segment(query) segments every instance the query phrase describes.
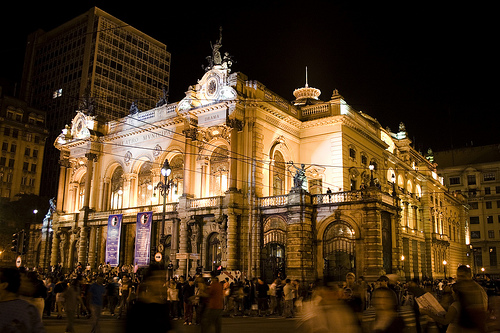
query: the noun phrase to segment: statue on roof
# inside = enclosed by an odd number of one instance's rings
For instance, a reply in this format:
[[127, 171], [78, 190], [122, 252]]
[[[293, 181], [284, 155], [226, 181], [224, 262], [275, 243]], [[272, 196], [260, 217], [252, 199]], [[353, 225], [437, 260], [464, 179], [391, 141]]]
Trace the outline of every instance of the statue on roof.
[[222, 57], [220, 49], [222, 45], [222, 27], [220, 27], [220, 33], [219, 38], [213, 45], [210, 41], [212, 51], [212, 55], [206, 57], [208, 64], [207, 66], [202, 65], [202, 68], [207, 72], [216, 66], [220, 66], [224, 69], [230, 69], [234, 61], [232, 57], [229, 53], [225, 52]]
[[159, 107], [168, 104], [168, 93], [165, 88], [165, 86], [162, 86], [162, 96], [156, 104], [156, 107]]
[[136, 100], [134, 101], [133, 101], [130, 107], [129, 111], [130, 115], [133, 115], [139, 113], [140, 111], [137, 105], [138, 101]]
[[85, 89], [84, 94], [81, 101], [79, 106], [79, 110], [82, 110], [85, 114], [89, 116], [93, 116], [95, 113], [95, 100], [89, 95], [91, 95], [90, 88], [90, 79], [87, 86]]
[[220, 34], [219, 39], [213, 46], [211, 42], [210, 42], [212, 50], [212, 58], [214, 65], [221, 65], [222, 63], [222, 59], [220, 51], [219, 51], [222, 45], [222, 27], [220, 27]]

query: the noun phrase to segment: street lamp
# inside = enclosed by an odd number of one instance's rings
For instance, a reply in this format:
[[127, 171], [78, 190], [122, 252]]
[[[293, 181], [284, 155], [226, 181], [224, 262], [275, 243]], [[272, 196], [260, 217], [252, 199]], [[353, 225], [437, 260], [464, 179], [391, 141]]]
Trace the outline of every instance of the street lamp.
[[163, 181], [158, 182], [154, 190], [159, 189], [160, 194], [163, 196], [163, 207], [162, 220], [161, 229], [160, 242], [162, 245], [165, 239], [164, 230], [165, 224], [166, 202], [166, 197], [167, 197], [171, 187], [173, 185], [173, 181], [168, 178], [172, 171], [169, 164], [168, 159], [166, 159], [161, 169], [161, 174], [163, 177]]
[[370, 173], [371, 171], [370, 180], [370, 187], [375, 186], [373, 174], [373, 171], [375, 167], [373, 164], [370, 164], [369, 167]]
[[402, 254], [400, 258], [401, 260], [401, 268], [402, 274], [400, 275], [405, 276], [405, 268], [404, 264], [405, 256], [403, 255]]
[[447, 261], [446, 260], [442, 260], [444, 261], [442, 262], [444, 266], [444, 279], [448, 278], [446, 276], [446, 269]]

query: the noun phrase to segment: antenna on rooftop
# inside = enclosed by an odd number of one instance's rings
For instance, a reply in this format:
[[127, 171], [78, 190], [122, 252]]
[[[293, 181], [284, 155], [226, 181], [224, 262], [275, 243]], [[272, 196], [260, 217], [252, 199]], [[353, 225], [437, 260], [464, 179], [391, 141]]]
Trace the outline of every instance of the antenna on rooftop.
[[308, 74], [307, 65], [306, 67], [306, 80], [305, 87], [308, 87]]

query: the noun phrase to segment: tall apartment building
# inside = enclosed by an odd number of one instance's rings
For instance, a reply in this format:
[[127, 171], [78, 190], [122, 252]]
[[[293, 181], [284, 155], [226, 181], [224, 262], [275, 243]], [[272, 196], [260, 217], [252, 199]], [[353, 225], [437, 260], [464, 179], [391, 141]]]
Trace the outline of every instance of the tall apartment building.
[[[133, 102], [141, 109], [152, 109], [163, 95], [163, 89], [168, 92], [170, 67], [170, 56], [165, 45], [94, 6], [87, 12], [48, 32], [38, 30], [28, 37], [21, 87], [21, 96], [34, 106], [47, 112], [47, 125], [50, 132], [49, 142], [53, 142], [63, 127], [70, 122], [79, 106], [88, 102], [91, 96], [94, 107], [94, 113], [107, 119], [117, 119], [127, 115]], [[46, 153], [42, 193], [49, 196], [56, 195], [59, 153], [49, 144]]]
[[0, 160], [0, 197], [10, 199], [14, 199], [17, 194], [39, 194], [43, 159], [45, 143], [48, 133], [45, 127], [45, 113], [37, 109], [28, 106], [26, 102], [16, 98], [8, 96], [2, 94], [2, 89], [0, 86], [0, 141], [1, 145]]
[[466, 196], [470, 207], [469, 214], [471, 255], [473, 255], [474, 273], [479, 274], [487, 273], [495, 277], [500, 277], [500, 267], [497, 254], [500, 250], [500, 144], [486, 146], [462, 148], [434, 153], [434, 158], [439, 166], [440, 173], [451, 191], [460, 192]]

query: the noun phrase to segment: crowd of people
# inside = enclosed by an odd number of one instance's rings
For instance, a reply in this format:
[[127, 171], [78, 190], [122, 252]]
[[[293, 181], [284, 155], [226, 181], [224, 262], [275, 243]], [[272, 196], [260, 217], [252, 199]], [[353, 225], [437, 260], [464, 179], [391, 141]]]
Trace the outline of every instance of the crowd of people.
[[[42, 276], [35, 271], [4, 269], [0, 270], [0, 326], [9, 321], [1, 311], [5, 301], [24, 300], [24, 303], [16, 303], [15, 307], [24, 307], [22, 320], [28, 320], [30, 329], [25, 332], [43, 332], [42, 317], [66, 318], [66, 332], [74, 332], [74, 318], [89, 318], [93, 332], [99, 332], [99, 320], [103, 312], [119, 319], [125, 332], [145, 328], [140, 316], [156, 313], [157, 320], [148, 322], [152, 332], [167, 332], [172, 328], [171, 321], [181, 320], [184, 325], [199, 325], [202, 333], [214, 326], [217, 333], [221, 333], [221, 317], [270, 316], [289, 318], [296, 318], [301, 330], [317, 333], [330, 332], [500, 332], [499, 315], [500, 287], [486, 275], [479, 283], [472, 279], [470, 268], [461, 265], [457, 270], [457, 279], [399, 282], [395, 275], [384, 275], [371, 284], [349, 272], [344, 281], [332, 283], [307, 283], [280, 277], [269, 284], [261, 279], [240, 279], [218, 276], [214, 271], [210, 278], [202, 275], [176, 277], [157, 266], [137, 270], [130, 266], [112, 268], [102, 265], [95, 273], [79, 265], [71, 274], [63, 274], [56, 266], [49, 275]], [[438, 314], [433, 308], [424, 307], [416, 299], [427, 293], [434, 295], [441, 305], [443, 312]], [[19, 279], [16, 283], [16, 273]]]

